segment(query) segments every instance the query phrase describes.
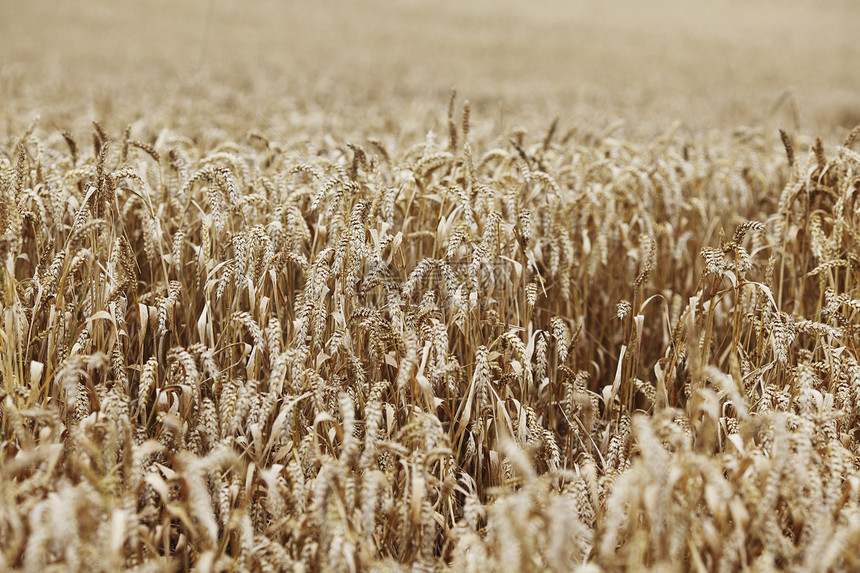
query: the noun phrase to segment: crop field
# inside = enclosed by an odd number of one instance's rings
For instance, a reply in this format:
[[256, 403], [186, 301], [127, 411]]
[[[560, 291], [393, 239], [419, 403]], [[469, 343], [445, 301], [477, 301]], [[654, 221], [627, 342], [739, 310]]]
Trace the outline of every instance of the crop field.
[[857, 571], [860, 566], [860, 89], [859, 5], [848, 1], [572, 2], [319, 0], [0, 2], [0, 511], [0, 571], [583, 571]]

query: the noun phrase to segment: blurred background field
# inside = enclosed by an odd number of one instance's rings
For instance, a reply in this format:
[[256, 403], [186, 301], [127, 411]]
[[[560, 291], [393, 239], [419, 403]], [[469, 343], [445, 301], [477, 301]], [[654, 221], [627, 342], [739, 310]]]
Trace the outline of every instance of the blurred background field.
[[525, 121], [528, 127], [542, 127], [558, 115], [567, 127], [620, 118], [633, 130], [661, 130], [677, 119], [694, 128], [768, 122], [787, 129], [820, 132], [831, 127], [849, 129], [860, 121], [857, 25], [860, 20], [860, 4], [845, 0], [668, 1], [486, 1], [297, 1], [269, 0], [234, 1], [100, 0], [61, 2], [33, 0], [26, 2], [5, 1], [0, 30], [0, 135], [9, 138], [21, 132], [38, 111], [47, 122], [69, 129], [79, 121], [83, 129], [96, 117], [117, 129], [145, 117], [183, 128], [200, 121], [242, 131], [259, 125], [261, 116], [284, 127], [298, 122], [335, 122], [339, 132], [360, 126], [365, 133], [377, 122], [411, 120], [418, 131], [427, 127], [424, 115], [441, 116], [451, 87], [472, 101], [477, 120]]

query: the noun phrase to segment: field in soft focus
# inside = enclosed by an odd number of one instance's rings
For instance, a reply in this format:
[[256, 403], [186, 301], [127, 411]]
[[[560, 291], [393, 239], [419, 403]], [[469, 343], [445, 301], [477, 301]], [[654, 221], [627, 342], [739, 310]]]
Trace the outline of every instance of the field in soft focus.
[[[512, 2], [326, 1], [170, 2], [164, 0], [58, 3], [39, 1], [6, 4], [1, 39], [4, 128], [21, 128], [36, 109], [62, 123], [94, 117], [123, 124], [153, 115], [167, 122], [191, 122], [216, 111], [223, 123], [260, 123], [254, 110], [271, 121], [290, 111], [320, 111], [332, 122], [357, 123], [363, 109], [404, 110], [397, 121], [421, 122], [414, 109], [438, 111], [452, 86], [471, 100], [480, 118], [503, 121], [531, 116], [534, 123], [546, 122], [557, 116], [572, 124], [592, 122], [596, 115], [625, 119], [637, 129], [659, 129], [678, 119], [701, 128], [771, 121], [784, 127], [812, 129], [836, 124], [850, 129], [860, 116], [860, 78], [851, 65], [860, 55], [855, 32], [860, 6], [847, 0], [805, 1], [636, 2], [629, 0]], [[801, 124], [787, 106], [772, 109], [789, 89]]]

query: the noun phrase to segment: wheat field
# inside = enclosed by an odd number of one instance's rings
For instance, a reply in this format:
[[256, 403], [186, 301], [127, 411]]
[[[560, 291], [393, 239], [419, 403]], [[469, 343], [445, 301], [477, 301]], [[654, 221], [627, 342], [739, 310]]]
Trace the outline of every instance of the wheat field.
[[[857, 79], [842, 64], [860, 55], [852, 26], [859, 9], [846, 2], [655, 3], [645, 11], [629, 0], [589, 3], [324, 2], [54, 3], [37, 0], [11, 9], [0, 41], [0, 268], [0, 571], [851, 571], [860, 568], [860, 120]], [[756, 32], [764, 27], [784, 39], [776, 52]]]

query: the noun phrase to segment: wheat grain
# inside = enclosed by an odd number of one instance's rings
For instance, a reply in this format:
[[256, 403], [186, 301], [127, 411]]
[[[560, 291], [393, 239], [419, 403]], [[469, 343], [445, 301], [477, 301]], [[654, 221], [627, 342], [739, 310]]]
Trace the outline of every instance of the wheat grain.
[[[109, 568], [261, 569], [282, 567], [380, 569], [384, 567], [572, 570], [583, 564], [608, 570], [693, 568], [735, 570], [769, 565], [801, 570], [823, 563], [838, 571], [853, 566], [854, 465], [860, 370], [852, 340], [856, 333], [857, 160], [852, 135], [828, 158], [823, 139], [781, 136], [790, 168], [755, 129], [700, 138], [679, 128], [649, 142], [629, 139], [618, 124], [557, 138], [559, 119], [536, 137], [523, 128], [503, 133], [480, 117], [485, 104], [464, 102], [459, 118], [453, 93], [447, 113], [413, 146], [416, 128], [387, 124], [363, 147], [328, 131], [303, 131], [302, 158], [265, 132], [231, 142], [223, 133], [183, 137], [141, 119], [141, 143], [126, 129], [118, 145], [96, 124], [93, 150], [81, 150], [68, 132], [49, 139], [34, 129], [6, 143], [0, 158], [0, 226], [4, 263], [0, 278], [0, 415], [1, 567], [82, 568], [100, 554]], [[613, 372], [626, 390], [612, 393]]]

